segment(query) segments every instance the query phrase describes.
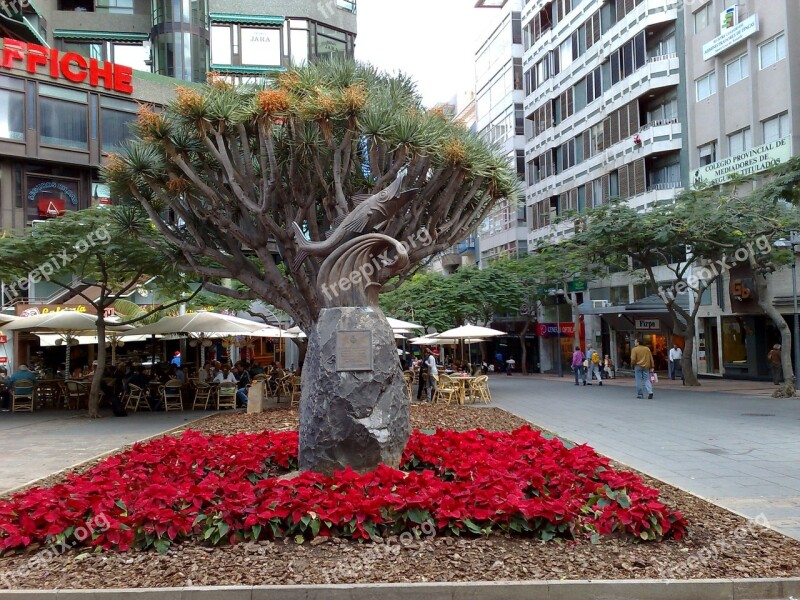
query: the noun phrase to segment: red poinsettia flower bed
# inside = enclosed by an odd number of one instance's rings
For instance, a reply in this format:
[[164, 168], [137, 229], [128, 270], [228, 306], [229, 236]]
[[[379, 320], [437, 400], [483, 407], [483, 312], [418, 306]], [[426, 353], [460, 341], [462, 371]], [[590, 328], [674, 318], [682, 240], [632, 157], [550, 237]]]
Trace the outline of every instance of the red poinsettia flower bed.
[[547, 439], [528, 426], [512, 432], [473, 431], [462, 433], [441, 430], [432, 435], [414, 432], [406, 448], [401, 471], [384, 466], [363, 475], [347, 470], [327, 476], [306, 472], [289, 479], [278, 478], [296, 467], [298, 432], [244, 434], [221, 436], [188, 431], [180, 437], [163, 437], [109, 458], [82, 475], [70, 475], [62, 485], [27, 490], [0, 503], [0, 550], [23, 548], [35, 543], [82, 544], [106, 549], [155, 548], [162, 552], [172, 543], [192, 538], [214, 544], [294, 536], [298, 541], [319, 535], [363, 538], [400, 533], [426, 523], [440, 532], [486, 534], [496, 530], [523, 533], [548, 540], [556, 536], [571, 539], [615, 535], [648, 540], [683, 537], [687, 525], [682, 516], [659, 501], [659, 492], [647, 486], [634, 474], [616, 471], [587, 445], [567, 448], [557, 439]]

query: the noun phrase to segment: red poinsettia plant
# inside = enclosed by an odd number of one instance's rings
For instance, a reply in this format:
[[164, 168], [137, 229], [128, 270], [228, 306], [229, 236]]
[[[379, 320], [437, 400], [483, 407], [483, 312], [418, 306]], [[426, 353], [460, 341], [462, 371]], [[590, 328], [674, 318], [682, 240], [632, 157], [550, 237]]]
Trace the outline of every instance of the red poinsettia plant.
[[33, 488], [0, 502], [0, 550], [23, 549], [33, 544], [80, 544], [108, 550], [148, 549], [166, 550], [172, 543], [193, 539], [212, 544], [292, 537], [300, 541], [318, 536], [341, 536], [359, 540], [401, 533], [426, 523], [440, 533], [485, 535], [498, 531], [535, 536], [546, 541], [555, 537], [575, 539], [613, 535], [644, 540], [681, 539], [687, 528], [683, 517], [660, 502], [658, 491], [645, 485], [637, 475], [612, 469], [608, 461], [586, 445], [568, 447], [556, 438], [550, 440], [528, 426], [509, 432], [472, 431], [463, 433], [440, 430], [431, 435], [414, 431], [405, 450], [400, 471], [384, 466], [363, 475], [346, 469], [329, 477], [307, 471], [287, 480], [278, 477], [297, 468], [297, 432], [267, 432], [224, 436], [188, 431], [179, 437], [163, 437], [108, 458], [82, 475], [68, 475], [65, 482], [48, 488]]

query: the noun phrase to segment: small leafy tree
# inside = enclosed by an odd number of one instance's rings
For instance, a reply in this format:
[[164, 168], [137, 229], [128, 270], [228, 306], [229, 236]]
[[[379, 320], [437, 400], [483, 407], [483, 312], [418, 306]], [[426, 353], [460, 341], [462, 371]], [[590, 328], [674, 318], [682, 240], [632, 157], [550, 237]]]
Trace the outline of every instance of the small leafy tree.
[[126, 209], [117, 207], [99, 207], [71, 213], [32, 228], [10, 234], [0, 239], [0, 256], [4, 256], [0, 268], [0, 279], [7, 281], [26, 281], [29, 276], [49, 281], [79, 297], [97, 312], [96, 331], [98, 339], [98, 366], [92, 381], [89, 405], [89, 417], [97, 417], [101, 394], [101, 386], [106, 359], [106, 327], [110, 324], [105, 315], [108, 309], [147, 280], [154, 278], [162, 293], [175, 297], [189, 290], [183, 278], [174, 267], [174, 263], [149, 245], [146, 240], [155, 236], [154, 227], [139, 222], [135, 237], [117, 226], [118, 219], [127, 220]]

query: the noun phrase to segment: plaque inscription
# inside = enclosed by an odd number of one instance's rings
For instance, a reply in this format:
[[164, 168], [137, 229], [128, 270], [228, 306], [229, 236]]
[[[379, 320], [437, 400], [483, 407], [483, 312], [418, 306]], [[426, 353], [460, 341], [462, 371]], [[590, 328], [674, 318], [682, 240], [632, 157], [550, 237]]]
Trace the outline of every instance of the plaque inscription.
[[341, 372], [356, 371], [373, 371], [373, 346], [371, 330], [355, 330], [353, 331], [337, 331], [336, 346], [336, 369]]

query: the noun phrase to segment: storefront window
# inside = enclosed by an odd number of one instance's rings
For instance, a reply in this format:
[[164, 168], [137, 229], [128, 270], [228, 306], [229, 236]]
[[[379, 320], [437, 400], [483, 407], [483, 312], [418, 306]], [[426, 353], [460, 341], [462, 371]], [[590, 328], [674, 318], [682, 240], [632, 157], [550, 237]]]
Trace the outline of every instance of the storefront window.
[[629, 290], [628, 286], [615, 286], [610, 288], [609, 293], [609, 300], [612, 305], [617, 306], [628, 304], [629, 300]]
[[65, 42], [63, 45], [63, 52], [73, 52], [85, 57], [94, 58], [98, 60], [103, 60], [103, 44], [98, 42], [96, 43], [87, 43]]
[[87, 94], [76, 90], [41, 84], [39, 87], [40, 143], [79, 149], [88, 149], [88, 117]]
[[211, 48], [212, 64], [232, 64], [232, 51], [231, 26], [215, 25], [211, 27]]
[[23, 80], [4, 76], [0, 76], [0, 138], [24, 141], [24, 112], [25, 100]]
[[105, 97], [101, 97], [101, 144], [103, 152], [118, 152], [123, 148], [124, 144], [131, 136], [130, 125], [136, 121], [137, 103]]
[[291, 29], [290, 33], [291, 55], [292, 64], [297, 65], [302, 65], [308, 61], [309, 53], [309, 34], [307, 30], [303, 29]]
[[747, 340], [748, 332], [745, 321], [741, 318], [735, 317], [723, 317], [722, 322], [723, 361], [725, 364], [746, 366], [748, 358], [747, 347]]

